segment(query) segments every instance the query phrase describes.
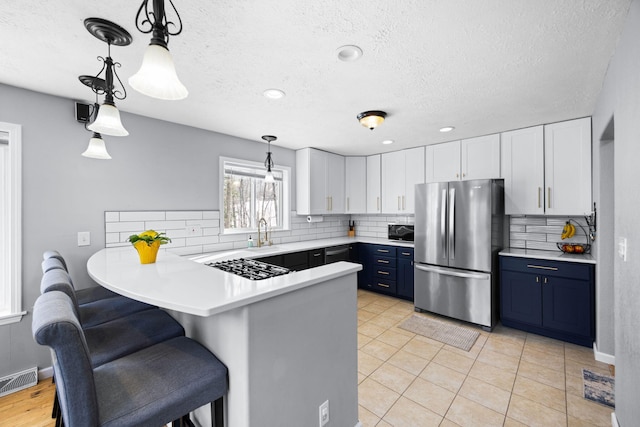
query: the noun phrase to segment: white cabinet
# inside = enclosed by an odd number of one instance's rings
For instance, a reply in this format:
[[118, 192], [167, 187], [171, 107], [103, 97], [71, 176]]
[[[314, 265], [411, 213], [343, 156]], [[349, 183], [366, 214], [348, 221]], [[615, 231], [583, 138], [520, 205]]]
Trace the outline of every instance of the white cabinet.
[[401, 213], [414, 214], [415, 184], [425, 182], [425, 147], [420, 147], [411, 149], [382, 154], [382, 213]]
[[426, 146], [426, 182], [441, 182], [461, 180], [486, 179], [500, 178], [500, 134], [491, 135]]
[[502, 134], [502, 151], [503, 175], [505, 182], [505, 214], [583, 215], [591, 211], [591, 118], [584, 118], [569, 121], [506, 132]]
[[367, 181], [366, 210], [367, 213], [381, 213], [382, 202], [381, 199], [381, 154], [368, 156], [366, 159], [366, 183]]
[[592, 211], [591, 124], [591, 118], [574, 120], [546, 125], [544, 131], [545, 161], [545, 213], [551, 215], [583, 215]]
[[301, 215], [324, 214], [335, 214], [344, 213], [345, 190], [344, 186], [345, 178], [345, 162], [344, 157], [331, 153], [311, 148], [296, 150], [296, 206], [297, 214]]
[[461, 151], [460, 141], [451, 142], [426, 146], [426, 182], [444, 182], [458, 180], [460, 179], [460, 155]]
[[461, 140], [461, 180], [489, 179], [496, 179], [501, 177], [500, 170], [500, 160], [501, 156], [500, 149], [500, 134], [495, 134]]
[[345, 184], [345, 194], [346, 198], [345, 205], [345, 213], [353, 214], [362, 213], [366, 213], [367, 179], [367, 157], [345, 157], [345, 173], [346, 177]]

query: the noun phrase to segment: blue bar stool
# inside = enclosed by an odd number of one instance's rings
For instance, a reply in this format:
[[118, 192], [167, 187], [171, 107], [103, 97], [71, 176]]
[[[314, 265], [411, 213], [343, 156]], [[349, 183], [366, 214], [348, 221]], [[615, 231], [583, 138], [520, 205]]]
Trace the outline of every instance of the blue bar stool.
[[36, 301], [33, 312], [32, 332], [36, 343], [50, 347], [57, 380], [57, 392], [64, 421], [70, 426], [159, 426], [180, 419], [197, 408], [212, 403], [212, 420], [215, 427], [223, 427], [222, 400], [228, 389], [228, 370], [211, 352], [194, 340], [184, 337], [173, 338], [93, 368], [84, 331], [74, 312], [74, 304], [64, 292], [56, 291], [43, 293]]
[[[77, 302], [81, 305], [90, 302], [96, 301], [97, 300], [117, 296], [119, 295], [101, 286], [93, 286], [87, 288], [75, 290]], [[48, 250], [43, 253], [42, 272], [44, 273], [52, 269], [62, 269], [69, 274], [67, 263], [58, 251], [52, 250]], [[70, 282], [73, 286], [73, 281]]]

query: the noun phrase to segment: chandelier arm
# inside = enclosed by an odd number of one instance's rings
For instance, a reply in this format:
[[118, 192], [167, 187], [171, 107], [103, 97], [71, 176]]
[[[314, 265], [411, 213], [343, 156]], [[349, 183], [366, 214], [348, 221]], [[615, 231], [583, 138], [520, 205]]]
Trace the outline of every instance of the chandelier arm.
[[121, 64], [118, 62], [114, 62], [113, 65], [113, 74], [116, 78], [117, 79], [122, 90], [114, 88], [116, 87], [112, 85], [113, 95], [116, 99], [122, 100], [126, 98], [127, 94], [126, 89], [115, 69], [115, 67], [121, 67]]
[[[167, 34], [174, 36], [179, 35], [182, 31], [183, 27], [181, 18], [172, 0], [169, 0], [169, 2], [176, 15], [178, 19], [178, 25], [176, 25], [173, 21], [169, 21], [165, 13], [165, 24], [167, 28]], [[177, 32], [172, 32], [168, 30], [169, 25], [172, 25], [177, 28]]]
[[[148, 0], [143, 0], [143, 1], [136, 15], [136, 19], [135, 21], [137, 29], [141, 32], [145, 34], [151, 33], [153, 29], [153, 24], [150, 18], [148, 7]], [[144, 9], [144, 19], [141, 20], [141, 15]], [[149, 25], [148, 30], [142, 28], [147, 25]], [[150, 13], [153, 15], [153, 12]]]

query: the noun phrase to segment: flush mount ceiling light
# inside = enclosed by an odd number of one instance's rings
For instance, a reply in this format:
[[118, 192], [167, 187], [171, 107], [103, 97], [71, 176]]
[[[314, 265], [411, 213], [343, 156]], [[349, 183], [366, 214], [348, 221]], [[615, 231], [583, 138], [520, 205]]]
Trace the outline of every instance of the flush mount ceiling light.
[[338, 59], [345, 62], [352, 62], [358, 60], [363, 54], [362, 49], [357, 46], [353, 45], [347, 45], [338, 47], [337, 52]]
[[[98, 18], [87, 18], [84, 22], [85, 28], [98, 39], [107, 43], [108, 47], [108, 54], [106, 58], [98, 57], [103, 63], [103, 67], [95, 77], [80, 76], [80, 80], [94, 91], [98, 95], [104, 95], [104, 101], [98, 112], [96, 119], [87, 128], [92, 131], [113, 136], [128, 136], [128, 132], [122, 125], [119, 112], [115, 105], [114, 98], [121, 100], [126, 99], [126, 91], [114, 68], [122, 65], [112, 60], [110, 50], [112, 45], [121, 46], [128, 46], [132, 40], [131, 35], [123, 28], [112, 22]], [[114, 76], [119, 84], [119, 88], [115, 87]], [[104, 71], [104, 80], [100, 77]]]
[[[152, 0], [152, 11], [149, 7], [149, 0], [144, 0], [139, 9], [136, 16], [136, 28], [144, 34], [152, 33], [151, 41], [145, 52], [142, 64], [138, 72], [129, 78], [129, 83], [136, 91], [151, 97], [166, 100], [179, 100], [188, 97], [188, 91], [178, 78], [173, 60], [168, 48], [169, 36], [175, 36], [181, 33], [183, 27], [180, 16], [171, 0], [169, 2], [177, 18], [177, 22], [168, 20], [165, 10], [165, 0]], [[170, 27], [174, 28], [173, 32]]]
[[264, 164], [267, 169], [265, 176], [264, 181], [268, 183], [272, 183], [275, 181], [272, 169], [274, 165], [271, 155], [270, 144], [273, 141], [277, 140], [277, 136], [267, 135], [260, 137], [268, 143], [268, 148], [267, 157]]
[[369, 111], [363, 112], [357, 115], [357, 119], [363, 126], [368, 128], [372, 130], [378, 126], [383, 123], [387, 114], [382, 111], [373, 110], [375, 111]]
[[283, 91], [279, 89], [271, 88], [273, 89], [266, 89], [263, 93], [264, 96], [270, 99], [280, 99], [284, 97], [285, 95], [284, 91]]
[[448, 127], [443, 127], [438, 130], [443, 133], [449, 132], [454, 130], [455, 128], [451, 126], [446, 126]]

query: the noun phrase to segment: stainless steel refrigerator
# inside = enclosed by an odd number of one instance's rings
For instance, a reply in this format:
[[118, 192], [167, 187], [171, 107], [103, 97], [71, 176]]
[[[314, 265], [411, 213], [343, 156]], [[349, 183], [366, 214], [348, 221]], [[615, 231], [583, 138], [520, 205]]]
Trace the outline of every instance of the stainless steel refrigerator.
[[419, 184], [415, 186], [415, 209], [414, 300], [416, 311], [427, 311], [481, 325], [484, 329], [491, 330], [498, 320], [497, 255], [503, 245], [504, 231], [504, 189], [502, 180], [473, 180], [444, 183]]

